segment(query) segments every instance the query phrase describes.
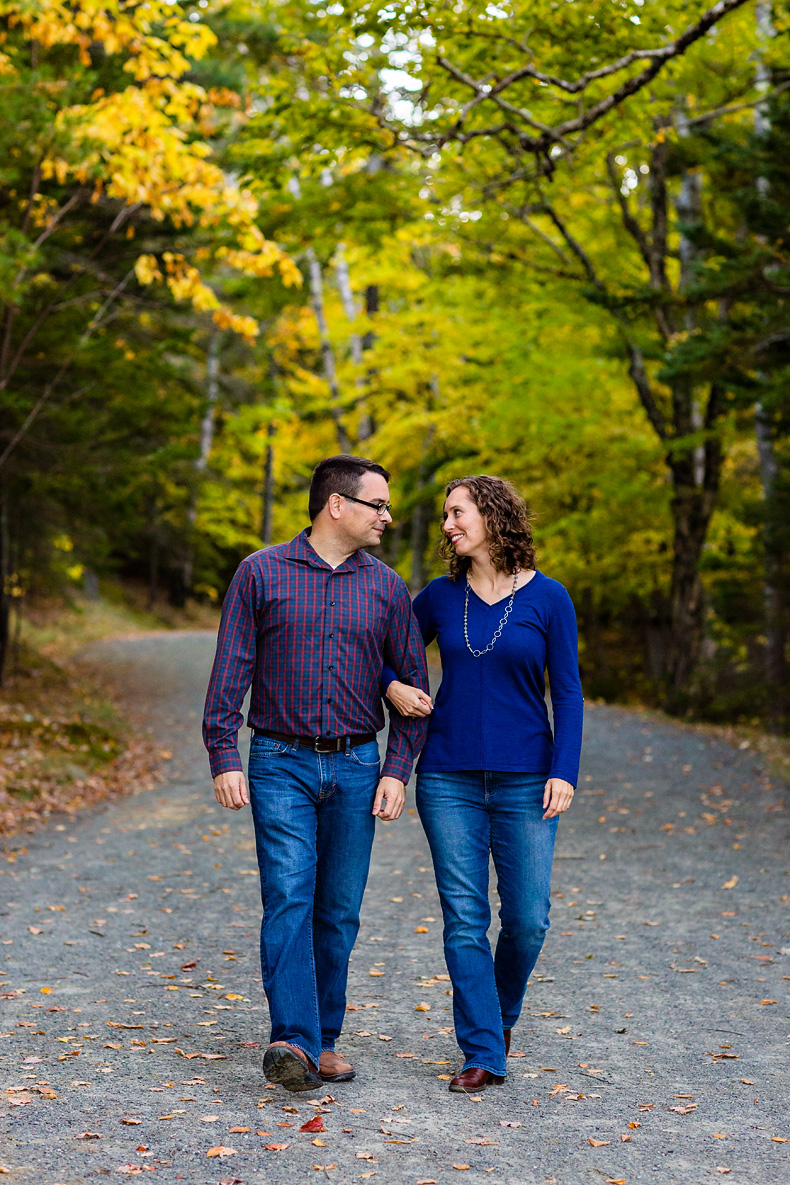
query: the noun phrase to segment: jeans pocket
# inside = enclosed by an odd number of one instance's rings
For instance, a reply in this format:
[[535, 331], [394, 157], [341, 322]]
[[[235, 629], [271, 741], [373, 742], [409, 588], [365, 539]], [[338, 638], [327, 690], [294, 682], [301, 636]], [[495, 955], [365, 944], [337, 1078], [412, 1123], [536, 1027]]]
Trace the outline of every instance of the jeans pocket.
[[369, 742], [369, 743], [351, 748], [344, 754], [352, 763], [364, 768], [371, 770], [380, 764], [380, 756], [377, 742]]
[[292, 749], [292, 745], [287, 742], [268, 737], [253, 735], [250, 747], [250, 758], [265, 758], [278, 756], [284, 754]]

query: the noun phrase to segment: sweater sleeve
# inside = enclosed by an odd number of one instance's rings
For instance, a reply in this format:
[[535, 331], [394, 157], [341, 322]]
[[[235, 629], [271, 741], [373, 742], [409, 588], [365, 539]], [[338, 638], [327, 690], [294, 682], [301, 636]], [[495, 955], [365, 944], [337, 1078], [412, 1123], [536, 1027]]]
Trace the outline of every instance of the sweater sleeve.
[[[413, 610], [422, 635], [424, 646], [428, 645], [436, 636], [436, 628], [433, 622], [431, 606], [430, 583], [417, 596], [413, 602]], [[386, 697], [387, 688], [393, 681], [412, 682], [398, 675], [392, 667], [384, 660], [381, 681], [381, 697]], [[419, 689], [427, 691], [427, 679], [426, 686]]]
[[565, 589], [559, 586], [551, 614], [547, 642], [547, 665], [554, 724], [554, 750], [550, 775], [577, 785], [582, 738], [583, 696], [579, 677], [577, 627], [575, 611], [570, 597]]

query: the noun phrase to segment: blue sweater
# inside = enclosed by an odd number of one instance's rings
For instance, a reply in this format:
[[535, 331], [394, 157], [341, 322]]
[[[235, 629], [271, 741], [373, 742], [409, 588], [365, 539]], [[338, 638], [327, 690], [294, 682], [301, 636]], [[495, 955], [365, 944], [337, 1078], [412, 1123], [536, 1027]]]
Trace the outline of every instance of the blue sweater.
[[[446, 575], [433, 580], [414, 600], [414, 609], [426, 645], [437, 638], [442, 662], [442, 680], [429, 721], [428, 737], [418, 765], [418, 772], [477, 770], [526, 772], [561, 778], [576, 786], [582, 738], [583, 700], [578, 668], [576, 616], [566, 588], [538, 571], [529, 583], [517, 590], [510, 617], [493, 649], [478, 659], [466, 647], [463, 630], [465, 577], [453, 581]], [[488, 645], [507, 606], [508, 597], [490, 606], [470, 589], [468, 619], [469, 641], [476, 650]], [[554, 722], [553, 737], [545, 699], [544, 670], [548, 671]], [[384, 689], [397, 676], [385, 666], [383, 674]]]

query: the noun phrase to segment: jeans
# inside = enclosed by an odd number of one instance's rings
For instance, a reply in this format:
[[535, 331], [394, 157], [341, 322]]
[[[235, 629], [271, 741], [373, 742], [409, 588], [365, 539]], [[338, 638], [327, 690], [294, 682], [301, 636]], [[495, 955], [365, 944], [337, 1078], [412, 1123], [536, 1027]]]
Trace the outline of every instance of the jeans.
[[[453, 1004], [456, 1038], [465, 1056], [464, 1070], [477, 1066], [501, 1077], [507, 1073], [503, 1029], [511, 1029], [519, 1017], [527, 982], [540, 953], [549, 924], [551, 866], [558, 819], [543, 820], [543, 796], [547, 775], [505, 772], [422, 772], [417, 779], [417, 808], [430, 845], [443, 913], [445, 958], [453, 985]], [[487, 932], [491, 920], [489, 894], [489, 854], [493, 855], [498, 882], [501, 928], [493, 958]]]
[[253, 736], [249, 764], [249, 788], [261, 882], [263, 909], [260, 951], [263, 984], [270, 1008], [271, 1041], [285, 1041], [301, 1049], [317, 1065], [322, 1050], [332, 1050], [342, 1028], [345, 1012], [348, 961], [359, 929], [359, 913], [369, 868], [375, 825], [372, 809], [379, 778], [379, 753], [376, 741], [339, 753], [323, 754], [266, 737]]

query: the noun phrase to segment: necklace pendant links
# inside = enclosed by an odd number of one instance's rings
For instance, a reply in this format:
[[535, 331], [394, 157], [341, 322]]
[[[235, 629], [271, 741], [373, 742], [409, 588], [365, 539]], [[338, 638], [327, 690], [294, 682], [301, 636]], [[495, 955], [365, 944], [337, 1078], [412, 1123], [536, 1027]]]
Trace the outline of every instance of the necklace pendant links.
[[471, 646], [468, 634], [468, 616], [469, 594], [471, 586], [468, 572], [467, 571], [464, 610], [464, 637], [467, 648], [474, 657], [480, 657], [491, 651], [499, 638], [507, 622], [513, 607], [520, 569], [517, 568], [514, 574], [513, 587], [506, 609], [490, 642], [483, 650], [477, 650]]

